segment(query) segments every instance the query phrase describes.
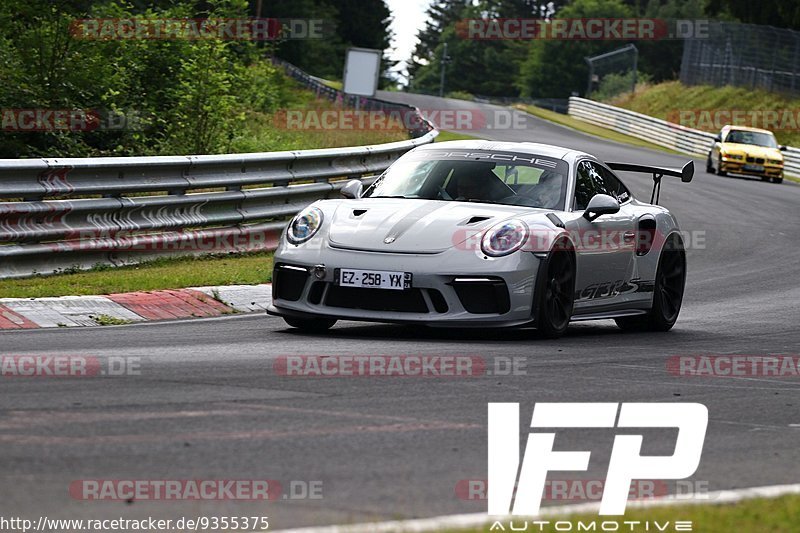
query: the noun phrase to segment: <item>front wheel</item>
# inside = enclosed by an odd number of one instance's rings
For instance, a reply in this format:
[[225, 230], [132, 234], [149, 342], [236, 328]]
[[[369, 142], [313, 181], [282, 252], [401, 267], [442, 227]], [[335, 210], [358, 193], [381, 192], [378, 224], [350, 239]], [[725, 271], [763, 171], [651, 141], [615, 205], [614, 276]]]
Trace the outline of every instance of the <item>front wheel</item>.
[[574, 304], [575, 270], [575, 260], [573, 254], [564, 250], [553, 250], [548, 258], [544, 273], [544, 278], [539, 285], [539, 292], [536, 326], [541, 335], [547, 338], [558, 338], [566, 332], [572, 316]]
[[289, 317], [283, 317], [285, 322], [291, 327], [299, 329], [303, 331], [312, 332], [325, 332], [336, 324], [337, 320], [333, 319], [325, 319], [321, 318], [309, 319]]
[[715, 174], [715, 170], [713, 166], [711, 153], [708, 154], [706, 165], [706, 171], [711, 174]]
[[717, 172], [719, 176], [727, 176], [727, 172], [722, 170], [722, 162], [721, 155], [718, 159], [718, 163]]
[[781, 175], [782, 176], [772, 178], [772, 182], [778, 184], [782, 183], [783, 181], [783, 176]]
[[685, 251], [682, 243], [678, 237], [672, 236], [665, 244], [658, 264], [654, 289], [653, 303], [649, 312], [645, 315], [614, 319], [618, 326], [623, 330], [640, 331], [658, 331], [665, 332], [670, 330], [676, 322], [680, 311], [685, 288], [686, 270]]

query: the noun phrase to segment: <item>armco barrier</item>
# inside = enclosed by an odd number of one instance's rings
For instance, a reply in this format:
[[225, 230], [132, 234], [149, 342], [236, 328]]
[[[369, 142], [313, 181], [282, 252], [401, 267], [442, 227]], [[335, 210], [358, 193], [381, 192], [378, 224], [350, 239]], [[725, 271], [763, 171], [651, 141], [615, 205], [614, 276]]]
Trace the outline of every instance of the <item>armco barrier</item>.
[[[286, 74], [314, 92], [318, 98], [325, 98], [331, 101], [347, 107], [353, 107], [365, 111], [381, 111], [387, 113], [397, 112], [402, 116], [410, 110], [415, 109], [404, 104], [373, 98], [347, 94], [340, 90], [326, 85], [322, 79], [308, 74], [292, 64], [278, 58], [271, 57], [273, 64], [284, 69]], [[427, 134], [432, 128], [431, 124], [419, 113], [415, 113], [416, 117], [409, 129], [409, 136], [417, 137]]]
[[[608, 128], [621, 133], [641, 138], [655, 144], [683, 153], [706, 158], [713, 143], [714, 134], [697, 130], [621, 108], [577, 97], [570, 97], [568, 115], [589, 123]], [[800, 149], [788, 147], [784, 153], [785, 173], [791, 176], [800, 177]]]
[[360, 179], [367, 184], [403, 154], [417, 146], [432, 142], [438, 133], [436, 129], [409, 141], [361, 147], [251, 154], [156, 157], [0, 160], [0, 278], [20, 277], [37, 273], [46, 274], [61, 270], [89, 268], [98, 264], [127, 264], [166, 254], [274, 249], [287, 218], [314, 201], [336, 195], [347, 179]]

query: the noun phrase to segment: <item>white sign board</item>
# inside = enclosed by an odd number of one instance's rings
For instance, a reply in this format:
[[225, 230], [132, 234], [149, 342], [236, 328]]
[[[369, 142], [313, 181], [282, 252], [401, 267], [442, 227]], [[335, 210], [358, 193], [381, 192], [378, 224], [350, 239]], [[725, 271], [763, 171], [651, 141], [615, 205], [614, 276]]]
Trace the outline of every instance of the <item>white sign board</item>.
[[360, 48], [348, 48], [344, 76], [344, 84], [343, 91], [347, 94], [362, 96], [373, 97], [377, 89], [380, 72], [380, 66], [383, 53], [381, 50], [376, 50]]

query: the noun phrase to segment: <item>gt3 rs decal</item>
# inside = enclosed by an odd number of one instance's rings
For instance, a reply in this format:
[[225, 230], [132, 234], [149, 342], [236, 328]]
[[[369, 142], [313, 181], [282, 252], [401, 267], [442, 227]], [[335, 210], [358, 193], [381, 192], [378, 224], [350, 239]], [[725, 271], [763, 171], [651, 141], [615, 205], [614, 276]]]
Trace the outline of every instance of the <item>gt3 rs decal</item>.
[[581, 289], [575, 290], [575, 302], [612, 298], [621, 295], [636, 293], [653, 292], [655, 284], [653, 281], [632, 280], [628, 282], [621, 280], [617, 281], [593, 284]]

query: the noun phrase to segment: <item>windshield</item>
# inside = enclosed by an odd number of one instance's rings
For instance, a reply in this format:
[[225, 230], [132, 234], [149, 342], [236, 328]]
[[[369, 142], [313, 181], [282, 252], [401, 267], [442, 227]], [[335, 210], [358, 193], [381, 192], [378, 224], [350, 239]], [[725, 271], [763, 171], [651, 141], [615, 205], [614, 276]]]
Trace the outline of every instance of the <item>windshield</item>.
[[407, 154], [390, 167], [365, 193], [363, 197], [396, 197], [448, 201], [490, 203], [552, 209], [562, 209], [564, 204], [568, 166], [563, 160], [529, 154], [502, 152], [472, 151], [424, 150]]
[[773, 148], [777, 148], [778, 146], [776, 139], [772, 134], [759, 132], [754, 132], [742, 130], [732, 130], [728, 135], [725, 142], [731, 143], [746, 144]]

